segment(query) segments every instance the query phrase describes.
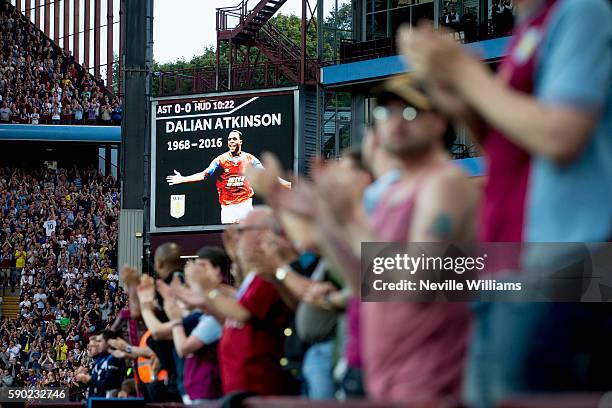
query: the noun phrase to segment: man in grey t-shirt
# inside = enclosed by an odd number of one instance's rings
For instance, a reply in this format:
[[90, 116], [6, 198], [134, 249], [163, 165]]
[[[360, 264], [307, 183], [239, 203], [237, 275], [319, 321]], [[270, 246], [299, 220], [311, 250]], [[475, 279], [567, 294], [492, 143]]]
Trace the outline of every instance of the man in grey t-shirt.
[[0, 121], [9, 123], [11, 111], [8, 107], [6, 102], [3, 102], [2, 106], [0, 109]]

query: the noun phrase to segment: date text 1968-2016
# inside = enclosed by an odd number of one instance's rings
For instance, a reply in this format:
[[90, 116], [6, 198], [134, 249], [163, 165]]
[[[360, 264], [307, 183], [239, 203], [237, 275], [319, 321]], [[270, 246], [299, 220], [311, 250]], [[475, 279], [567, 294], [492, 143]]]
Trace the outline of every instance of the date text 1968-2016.
[[0, 402], [14, 402], [37, 401], [67, 401], [69, 396], [67, 388], [39, 388], [17, 387], [0, 387]]
[[223, 148], [224, 144], [223, 138], [209, 138], [205, 139], [198, 139], [197, 141], [183, 140], [175, 140], [167, 142], [168, 149], [169, 151], [184, 150], [188, 150], [192, 148], [206, 149], [211, 148]]

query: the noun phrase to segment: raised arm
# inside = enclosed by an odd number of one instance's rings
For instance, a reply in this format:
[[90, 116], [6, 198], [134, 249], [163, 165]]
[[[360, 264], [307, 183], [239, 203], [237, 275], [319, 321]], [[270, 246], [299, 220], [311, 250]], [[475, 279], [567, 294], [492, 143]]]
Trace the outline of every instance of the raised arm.
[[206, 310], [216, 317], [219, 323], [224, 323], [225, 318], [241, 322], [247, 322], [251, 317], [251, 313], [234, 298], [230, 296], [218, 289], [204, 291], [206, 300]]
[[[541, 156], [559, 164], [566, 164], [576, 159], [586, 146], [600, 117], [608, 94], [612, 53], [609, 44], [611, 30], [608, 23], [612, 17], [609, 7], [602, 2], [571, 3], [559, 8], [557, 21], [564, 21], [563, 28], [549, 33], [550, 38], [543, 38], [547, 58], [542, 58], [542, 65], [538, 70], [538, 80], [533, 95], [517, 91], [495, 76], [475, 58], [466, 53], [458, 44], [433, 32], [427, 27], [399, 30], [400, 48], [417, 76], [425, 77], [445, 84], [488, 124], [502, 131], [507, 138], [532, 154]], [[601, 27], [596, 33], [592, 27]]]
[[154, 312], [155, 306], [154, 300], [155, 298], [155, 285], [153, 279], [148, 276], [143, 276], [143, 277], [137, 291], [141, 310], [142, 317], [153, 338], [158, 339], [171, 339], [172, 322], [163, 323], [156, 317]]
[[144, 304], [141, 301], [141, 307], [142, 317], [147, 327], [151, 332], [152, 337], [155, 339], [169, 340], [171, 336], [172, 324], [171, 322], [167, 322], [163, 323], [155, 316], [154, 309], [152, 303], [148, 303]]
[[137, 287], [139, 283], [139, 275], [136, 269], [127, 265], [124, 265], [121, 270], [120, 274], [120, 278], [123, 283], [127, 286], [128, 298], [128, 305], [130, 312], [130, 316], [134, 319], [139, 319], [141, 314], [140, 307], [137, 292]]
[[113, 348], [124, 353], [124, 356], [114, 356], [120, 358], [126, 358], [135, 359], [139, 357], [146, 357], [148, 358], [154, 356], [154, 352], [148, 347], [142, 347], [129, 345], [125, 340], [119, 338], [109, 340], [109, 345]]

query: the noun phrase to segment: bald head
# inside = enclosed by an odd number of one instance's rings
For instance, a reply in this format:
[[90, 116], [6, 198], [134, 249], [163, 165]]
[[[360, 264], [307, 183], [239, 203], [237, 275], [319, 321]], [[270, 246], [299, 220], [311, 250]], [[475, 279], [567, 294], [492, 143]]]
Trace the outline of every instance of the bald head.
[[169, 242], [163, 244], [156, 249], [154, 257], [155, 267], [156, 271], [161, 278], [165, 279], [173, 272], [182, 268], [181, 253], [180, 247], [175, 242]]

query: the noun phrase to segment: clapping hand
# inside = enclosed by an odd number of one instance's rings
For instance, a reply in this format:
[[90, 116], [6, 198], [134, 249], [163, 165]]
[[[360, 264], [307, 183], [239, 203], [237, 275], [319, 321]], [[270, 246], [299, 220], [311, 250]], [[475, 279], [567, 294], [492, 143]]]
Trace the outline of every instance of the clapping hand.
[[337, 291], [337, 290], [331, 283], [327, 282], [315, 282], [310, 285], [303, 297], [304, 302], [308, 303], [319, 308], [327, 310], [332, 310], [333, 306], [329, 300], [328, 295]]
[[319, 210], [319, 215], [325, 215], [334, 219], [342, 223], [353, 221], [361, 207], [363, 192], [371, 181], [366, 173], [354, 169], [341, 162], [332, 162], [324, 165], [320, 163], [315, 163], [314, 170], [314, 189], [317, 194], [313, 195], [317, 198], [317, 207]]
[[128, 355], [125, 351], [111, 348], [109, 351], [112, 356], [119, 359], [123, 359], [128, 357]]
[[164, 310], [166, 314], [170, 320], [180, 320], [182, 317], [182, 310], [179, 306], [177, 300], [174, 298], [169, 298], [164, 300]]
[[401, 54], [413, 69], [414, 75], [421, 80], [432, 81], [449, 85], [460, 79], [458, 65], [469, 59], [468, 54], [464, 52], [460, 44], [448, 35], [434, 31], [431, 23], [421, 23], [416, 27], [402, 26], [398, 31], [397, 44]]
[[[157, 289], [160, 294], [164, 300], [165, 300], [170, 297], [175, 296], [173, 288], [173, 286], [169, 285], [159, 278], [156, 282]], [[172, 283], [177, 282], [180, 284], [180, 278], [177, 277], [179, 276], [174, 276], [172, 280]]]
[[198, 264], [194, 262], [188, 262], [185, 267], [185, 274], [190, 276], [190, 278], [201, 290], [208, 291], [217, 288], [221, 282], [220, 277], [214, 275], [214, 273], [203, 266]]
[[263, 168], [259, 167], [249, 166], [245, 171], [246, 177], [250, 184], [257, 193], [259, 195], [265, 196], [267, 199], [271, 199], [275, 192], [276, 192], [285, 184], [290, 187], [290, 183], [281, 183], [282, 167], [277, 158], [272, 154], [267, 152], [263, 154], [262, 159], [264, 166]]
[[124, 351], [127, 350], [128, 344], [126, 341], [120, 338], [115, 338], [117, 339], [109, 339], [108, 341], [109, 347]]
[[144, 308], [148, 306], [152, 305], [155, 300], [155, 283], [152, 277], [147, 275], [143, 275], [140, 283], [137, 288], [137, 292], [140, 304]]
[[126, 264], [122, 268], [120, 272], [120, 280], [126, 284], [129, 287], [133, 285], [137, 285], [140, 281], [139, 274], [135, 268], [130, 266]]
[[276, 269], [282, 265], [290, 263], [298, 258], [298, 253], [288, 239], [281, 236], [272, 231], [264, 231], [260, 238], [260, 243], [262, 254], [255, 266], [256, 272], [265, 279], [269, 280], [273, 280]]

